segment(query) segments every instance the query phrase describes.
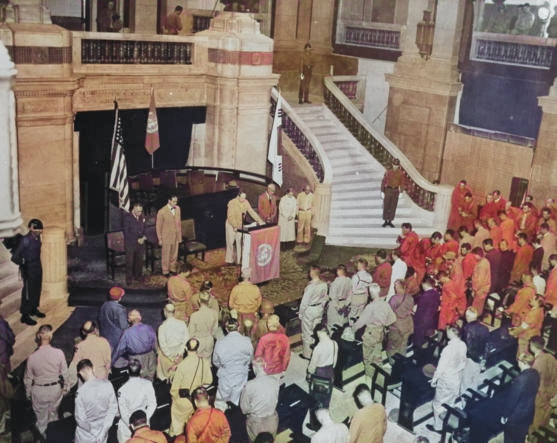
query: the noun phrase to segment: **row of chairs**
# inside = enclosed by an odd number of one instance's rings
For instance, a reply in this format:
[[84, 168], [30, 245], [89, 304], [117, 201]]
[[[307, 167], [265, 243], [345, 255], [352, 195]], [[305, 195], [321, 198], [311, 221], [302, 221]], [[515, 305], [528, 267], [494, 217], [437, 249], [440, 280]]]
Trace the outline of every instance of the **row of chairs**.
[[[106, 245], [106, 261], [107, 273], [114, 281], [116, 269], [120, 267], [125, 267], [126, 259], [126, 254], [124, 234], [124, 230], [119, 230], [105, 233]], [[181, 221], [183, 243], [180, 244], [179, 257], [185, 261], [188, 255], [193, 255], [203, 261], [205, 260], [205, 252], [208, 247], [197, 239], [195, 223], [195, 219], [186, 219]], [[160, 254], [158, 254], [160, 247], [157, 240], [155, 226], [148, 226], [146, 230], [147, 241], [146, 244], [146, 264], [153, 274], [155, 263]]]

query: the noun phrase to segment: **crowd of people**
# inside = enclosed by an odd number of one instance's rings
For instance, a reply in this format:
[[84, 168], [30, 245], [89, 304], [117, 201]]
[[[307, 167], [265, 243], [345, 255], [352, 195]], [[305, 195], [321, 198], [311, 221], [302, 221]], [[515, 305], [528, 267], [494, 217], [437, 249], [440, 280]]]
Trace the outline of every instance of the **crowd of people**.
[[[557, 360], [545, 350], [541, 327], [546, 315], [557, 317], [557, 204], [551, 199], [538, 211], [529, 195], [519, 209], [503, 199], [499, 190], [489, 194], [482, 205], [475, 204], [471, 188], [462, 180], [454, 191], [447, 231], [422, 238], [405, 222], [394, 250], [378, 249], [371, 264], [365, 257], [357, 258], [352, 276], [345, 265], [338, 265], [333, 281], [325, 281], [320, 266], [311, 266], [298, 311], [302, 342], [301, 358], [308, 360], [307, 375], [312, 404], [307, 425], [312, 442], [382, 442], [386, 429], [386, 409], [371, 399], [371, 379], [378, 366], [388, 369], [394, 364], [396, 354], [406, 356], [409, 343], [418, 356], [433, 335], [444, 332], [447, 343], [429, 377], [434, 390], [432, 431], [440, 432], [446, 405], [456, 404], [467, 389], [477, 389], [483, 378], [488, 327], [481, 321], [484, 316], [498, 317], [518, 343], [517, 361], [520, 369], [497, 420], [507, 442], [523, 442], [526, 435], [549, 423], [552, 399], [557, 393]], [[169, 441], [229, 442], [232, 436], [230, 413], [237, 410], [245, 420], [244, 430], [252, 442], [272, 442], [278, 428], [277, 400], [291, 356], [289, 339], [272, 303], [262, 298], [259, 287], [251, 282], [249, 269], [242, 269], [238, 284], [231, 290], [225, 311], [212, 292], [212, 283], [205, 280], [197, 290], [189, 281], [193, 267], [177, 260], [180, 212], [174, 195], [157, 215], [157, 232], [162, 248], [162, 273], [168, 276], [168, 300], [158, 332], [144, 322], [138, 309], [127, 310], [121, 303], [126, 291], [117, 285], [109, 290], [108, 299], [99, 309], [98, 318], [84, 322], [69, 367], [62, 351], [51, 346], [53, 331], [49, 325], [40, 326], [36, 337], [38, 349], [28, 358], [24, 381], [36, 418], [36, 429], [45, 436], [49, 423], [58, 421], [58, 408], [64, 395], [75, 386], [75, 443], [103, 442], [116, 421], [118, 442]], [[227, 222], [227, 261], [235, 263], [240, 251], [235, 236], [247, 212], [259, 224], [285, 222], [290, 226], [286, 241], [311, 242], [312, 193], [308, 185], [296, 198], [290, 188], [278, 205], [273, 184], [258, 198], [258, 212], [253, 210], [242, 191], [229, 204]], [[360, 342], [366, 381], [353, 392], [358, 412], [345, 423], [335, 423], [329, 411], [336, 364], [339, 359], [339, 340]], [[167, 386], [171, 400], [166, 433], [149, 428], [158, 404], [154, 387]], [[131, 249], [145, 241], [141, 205], [133, 205], [124, 230], [131, 233]], [[1, 323], [8, 339], [1, 341], [2, 368], [9, 370], [9, 353], [14, 340], [6, 322]], [[128, 276], [137, 278], [139, 255], [129, 254]], [[115, 391], [112, 382], [127, 370], [130, 378]], [[481, 443], [485, 436], [476, 435], [474, 443]], [[298, 216], [297, 237], [294, 228]]]

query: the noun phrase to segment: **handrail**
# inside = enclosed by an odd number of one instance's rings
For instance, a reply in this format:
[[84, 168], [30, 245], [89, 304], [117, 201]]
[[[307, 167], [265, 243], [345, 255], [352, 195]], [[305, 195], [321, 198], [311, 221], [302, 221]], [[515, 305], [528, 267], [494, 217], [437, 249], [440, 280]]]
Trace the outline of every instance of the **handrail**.
[[134, 173], [129, 175], [128, 178], [132, 180], [143, 174], [154, 173], [155, 175], [164, 172], [174, 171], [177, 175], [186, 174], [191, 171], [201, 171], [207, 174], [224, 172], [225, 173], [233, 174], [235, 178], [240, 178], [259, 183], [267, 184], [271, 179], [265, 175], [255, 173], [246, 171], [224, 168], [219, 167], [197, 166], [185, 166], [184, 168], [178, 169], [150, 169]]
[[325, 103], [361, 144], [385, 167], [389, 167], [394, 159], [398, 158], [406, 177], [405, 184], [405, 190], [412, 200], [420, 207], [429, 211], [435, 211], [436, 201], [436, 196], [441, 193], [445, 195], [451, 192], [452, 187], [440, 185], [435, 185], [425, 179], [398, 147], [387, 138], [371, 127], [362, 114], [351, 101], [342, 92], [335, 84], [336, 80], [347, 81], [347, 76], [333, 77], [329, 76], [324, 79], [325, 88], [324, 92], [325, 98]]
[[[320, 183], [325, 184], [330, 184], [332, 180], [332, 168], [328, 158], [325, 153], [324, 149], [311, 130], [299, 117], [286, 100], [282, 100], [281, 104], [282, 108], [282, 131], [291, 139], [298, 149], [304, 156], [314, 171]], [[276, 106], [276, 102], [278, 98], [278, 91], [273, 87], [271, 99], [273, 107]]]

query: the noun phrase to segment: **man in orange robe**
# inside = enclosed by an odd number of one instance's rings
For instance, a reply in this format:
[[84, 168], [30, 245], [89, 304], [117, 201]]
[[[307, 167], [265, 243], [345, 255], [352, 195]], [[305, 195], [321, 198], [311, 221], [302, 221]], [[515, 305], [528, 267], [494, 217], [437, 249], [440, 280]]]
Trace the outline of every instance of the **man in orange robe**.
[[545, 207], [541, 209], [541, 216], [538, 220], [538, 232], [540, 228], [540, 227], [543, 223], [547, 223], [549, 227], [550, 231], [557, 234], [557, 224], [555, 220], [552, 216], [551, 208]]
[[442, 249], [442, 255], [444, 255], [448, 252], [454, 252], [456, 256], [458, 256], [459, 250], [459, 244], [455, 237], [456, 235], [454, 230], [449, 229], [445, 232], [444, 239], [444, 243]]
[[459, 282], [450, 278], [446, 272], [442, 271], [438, 275], [439, 280], [442, 284], [442, 290], [438, 325], [438, 329], [445, 330], [446, 326], [453, 324], [462, 316], [466, 309], [466, 298], [459, 288]]
[[400, 247], [400, 257], [409, 267], [413, 267], [416, 271], [419, 280], [423, 279], [425, 272], [425, 261], [421, 253], [419, 246], [420, 238], [412, 229], [412, 225], [409, 223], [403, 223], [401, 228], [402, 232]]
[[461, 226], [465, 227], [471, 231], [474, 226], [474, 221], [477, 217], [477, 205], [473, 198], [472, 194], [469, 192], [465, 194], [463, 204], [460, 206], [459, 211], [461, 219]]
[[378, 266], [375, 269], [372, 276], [374, 282], [378, 284], [381, 288], [380, 295], [381, 297], [386, 296], [391, 282], [392, 266], [387, 260], [387, 253], [385, 249], [379, 249], [376, 255], [375, 260]]
[[518, 346], [517, 357], [528, 351], [528, 343], [531, 338], [537, 335], [541, 335], [541, 330], [545, 313], [543, 307], [543, 298], [536, 296], [530, 300], [531, 309], [526, 315], [520, 326], [509, 329], [510, 334], [518, 338]]
[[512, 316], [512, 325], [517, 326], [521, 325], [530, 310], [530, 303], [532, 298], [536, 296], [536, 289], [532, 281], [532, 274], [523, 274], [522, 278], [523, 284], [522, 288], [518, 291], [512, 304], [507, 308], [506, 313]]
[[480, 208], [478, 217], [485, 225], [488, 219], [497, 216], [497, 208], [493, 201], [493, 194], [486, 194], [486, 201], [484, 205]]
[[468, 186], [466, 180], [461, 180], [455, 188], [454, 188], [451, 199], [451, 209], [448, 222], [448, 229], [456, 230], [460, 227], [462, 223], [461, 214], [461, 208], [465, 202], [465, 194], [471, 194], [471, 190]]
[[461, 245], [460, 252], [461, 256], [460, 256], [458, 261], [460, 262], [463, 272], [463, 278], [468, 281], [472, 276], [474, 268], [477, 262], [475, 255], [471, 253], [471, 246], [468, 242]]
[[532, 246], [527, 242], [527, 235], [522, 232], [517, 235], [518, 242], [518, 246], [515, 257], [512, 270], [511, 271], [511, 276], [510, 280], [512, 284], [512, 282], [519, 281], [521, 277], [524, 273], [528, 273], [533, 256], [534, 250]]
[[474, 248], [471, 253], [476, 256], [477, 262], [473, 272], [471, 280], [472, 284], [473, 301], [472, 306], [476, 309], [478, 313], [482, 313], [484, 309], [485, 301], [489, 292], [491, 284], [491, 273], [489, 261], [484, 256], [484, 251], [480, 248]]
[[[516, 225], [513, 219], [508, 216], [506, 212], [502, 211], [498, 214], [501, 221], [499, 226], [501, 233], [501, 239], [506, 240], [510, 250], [516, 250], [515, 233], [516, 235]], [[500, 242], [498, 243], [494, 243], [495, 246], [498, 246]]]
[[487, 224], [489, 229], [490, 234], [490, 238], [492, 239], [494, 247], [498, 248], [499, 243], [502, 239], [502, 233], [501, 229], [497, 224], [497, 222], [495, 218], [490, 218], [487, 220]]
[[532, 209], [532, 205], [529, 203], [525, 203], [522, 207], [522, 215], [519, 221], [519, 226], [518, 228], [519, 232], [527, 234], [527, 241], [531, 240], [536, 233], [537, 229], [537, 217], [533, 214]]
[[188, 262], [178, 264], [179, 272], [178, 274], [170, 277], [167, 283], [167, 292], [169, 302], [173, 303], [175, 307], [175, 318], [182, 320], [188, 321], [194, 310], [192, 298], [193, 296], [193, 290], [188, 278], [191, 275], [192, 267]]
[[551, 304], [554, 308], [557, 304], [557, 254], [553, 254], [555, 255], [550, 256], [549, 261], [551, 268], [546, 284], [546, 288], [544, 298], [544, 303]]

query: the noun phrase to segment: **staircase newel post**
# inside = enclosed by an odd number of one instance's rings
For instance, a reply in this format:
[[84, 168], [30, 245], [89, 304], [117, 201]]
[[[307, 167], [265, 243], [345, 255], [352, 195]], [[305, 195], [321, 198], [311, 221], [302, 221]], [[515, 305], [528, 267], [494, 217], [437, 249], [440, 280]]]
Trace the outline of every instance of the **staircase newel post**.
[[452, 192], [454, 188], [448, 185], [438, 185], [438, 191], [435, 196], [435, 201], [433, 223], [435, 229], [444, 232], [447, 227], [449, 215], [451, 208], [451, 202]]
[[327, 183], [318, 183], [315, 188], [314, 197], [314, 210], [313, 225], [317, 230], [317, 234], [325, 237], [328, 236], [331, 201], [331, 185]]

